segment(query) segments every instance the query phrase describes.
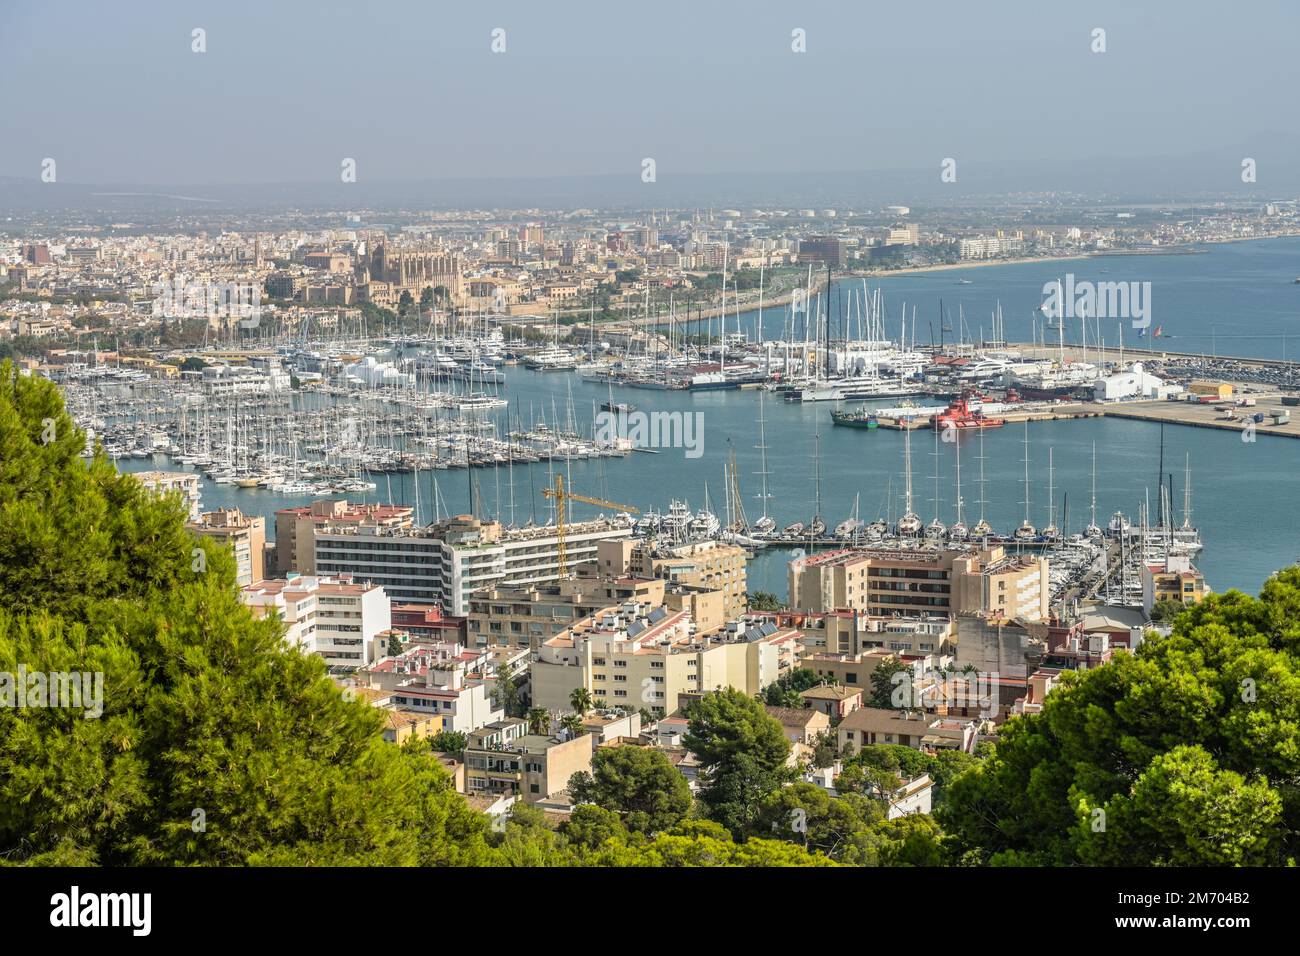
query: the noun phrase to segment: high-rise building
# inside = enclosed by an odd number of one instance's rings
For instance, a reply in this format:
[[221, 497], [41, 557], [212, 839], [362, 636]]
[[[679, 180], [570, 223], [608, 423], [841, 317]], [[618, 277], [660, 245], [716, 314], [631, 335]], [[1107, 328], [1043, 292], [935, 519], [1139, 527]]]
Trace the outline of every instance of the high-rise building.
[[354, 503], [341, 499], [317, 501], [308, 506], [279, 509], [275, 515], [275, 537], [276, 565], [279, 572], [295, 571], [304, 574], [315, 574], [315, 530], [343, 527], [408, 528], [412, 525], [414, 510], [408, 506]]
[[[316, 573], [327, 574], [351, 573], [356, 579], [381, 583], [395, 600], [439, 603], [451, 615], [466, 616], [472, 592], [485, 588], [503, 586], [520, 587], [553, 582], [559, 579], [559, 539], [555, 527], [504, 528], [500, 523], [460, 515], [423, 528], [362, 525], [314, 527]], [[602, 519], [566, 525], [565, 548], [566, 567], [577, 574], [596, 560], [597, 545], [600, 541], [629, 537], [631, 528], [627, 521]]]
[[846, 260], [846, 254], [844, 244], [838, 237], [824, 236], [811, 236], [799, 241], [798, 254], [799, 263], [828, 263], [835, 267], [844, 267]]

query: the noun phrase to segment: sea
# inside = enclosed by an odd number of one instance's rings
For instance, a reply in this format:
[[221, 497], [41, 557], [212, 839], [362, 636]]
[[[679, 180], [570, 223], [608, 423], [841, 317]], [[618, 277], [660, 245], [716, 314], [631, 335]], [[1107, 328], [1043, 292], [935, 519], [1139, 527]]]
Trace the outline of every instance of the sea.
[[[969, 525], [983, 515], [1000, 531], [1010, 532], [1025, 518], [1040, 527], [1052, 521], [1072, 532], [1121, 510], [1135, 520], [1141, 506], [1158, 513], [1161, 482], [1173, 481], [1172, 510], [1176, 523], [1184, 521], [1185, 475], [1190, 474], [1190, 520], [1206, 546], [1197, 563], [1212, 590], [1255, 593], [1273, 571], [1300, 560], [1300, 528], [1295, 509], [1300, 442], [1259, 434], [1253, 443], [1232, 432], [1104, 418], [1012, 425], [944, 443], [929, 429], [911, 436], [913, 509], [926, 521], [953, 522], [958, 509], [957, 472], [960, 455], [962, 515]], [[562, 472], [568, 488], [583, 494], [662, 513], [675, 498], [726, 517], [728, 463], [734, 460], [737, 497], [750, 521], [767, 511], [781, 527], [820, 514], [830, 527], [854, 515], [864, 521], [899, 516], [905, 504], [904, 433], [885, 429], [861, 430], [832, 426], [829, 403], [788, 404], [758, 390], [686, 392], [614, 388], [611, 395], [640, 409], [698, 416], [700, 446], [636, 451], [626, 457], [419, 473], [419, 520], [470, 512], [519, 524], [552, 520], [551, 505], [540, 493]], [[970, 337], [990, 336], [994, 310], [1001, 306], [1005, 338], [1027, 342], [1045, 284], [1071, 273], [1080, 280], [1151, 282], [1151, 329], [1163, 329], [1156, 344], [1176, 351], [1289, 360], [1300, 347], [1300, 238], [1214, 244], [1200, 254], [1119, 256], [987, 266], [867, 279], [866, 288], [883, 290], [887, 331], [895, 336], [903, 315], [917, 311], [916, 343], [929, 342], [927, 316], [939, 331], [940, 304], [955, 319], [959, 305]], [[570, 418], [589, 435], [594, 414], [612, 390], [570, 374], [511, 367], [499, 392], [512, 403], [497, 415], [503, 435], [506, 422], [563, 424]], [[309, 498], [215, 484], [201, 481], [203, 508], [230, 507], [265, 516], [271, 535], [276, 509], [309, 503]], [[748, 569], [749, 588], [787, 596], [787, 565], [800, 552], [774, 547], [757, 552]], [[414, 475], [372, 475], [377, 490], [352, 499], [415, 505]], [[857, 308], [863, 280], [845, 279], [831, 297], [832, 315]], [[790, 322], [786, 308], [764, 308], [761, 325], [764, 335], [777, 336]], [[727, 330], [756, 335], [760, 319], [756, 310], [730, 317]], [[180, 467], [160, 459], [121, 461], [122, 470]], [[569, 520], [594, 516], [600, 508], [574, 503]], [[1126, 344], [1150, 345], [1125, 331]]]

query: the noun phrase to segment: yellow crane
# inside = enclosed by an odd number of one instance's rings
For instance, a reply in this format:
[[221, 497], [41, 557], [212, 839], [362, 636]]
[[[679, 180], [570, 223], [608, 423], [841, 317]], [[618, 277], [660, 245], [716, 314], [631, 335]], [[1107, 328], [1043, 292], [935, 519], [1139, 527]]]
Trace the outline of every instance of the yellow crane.
[[566, 506], [568, 501], [575, 501], [638, 515], [640, 510], [635, 507], [588, 496], [565, 490], [563, 476], [557, 473], [554, 488], [543, 488], [544, 497], [556, 499], [557, 554], [558, 576], [562, 579], [567, 577], [566, 552], [565, 538], [566, 534]]

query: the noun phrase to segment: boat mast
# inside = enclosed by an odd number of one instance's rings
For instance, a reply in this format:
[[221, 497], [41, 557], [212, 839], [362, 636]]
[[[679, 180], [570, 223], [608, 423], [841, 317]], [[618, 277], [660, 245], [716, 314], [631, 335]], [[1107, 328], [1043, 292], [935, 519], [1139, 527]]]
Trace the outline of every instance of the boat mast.
[[963, 501], [961, 493], [960, 454], [960, 441], [958, 440], [955, 444], [956, 493], [955, 506], [955, 525], [964, 526], [963, 515]]
[[815, 513], [813, 517], [814, 524], [821, 519], [822, 509], [821, 494], [820, 455], [820, 428], [815, 434], [815, 472], [814, 476], [815, 490]]
[[1092, 447], [1092, 470], [1091, 493], [1091, 527], [1096, 528], [1096, 445], [1094, 440]]
[[1030, 515], [1030, 495], [1029, 460], [1028, 419], [1025, 423], [1025, 436], [1023, 440], [1024, 450], [1023, 458], [1024, 468], [1024, 503], [1025, 509], [1024, 525], [1027, 527], [1031, 526]]
[[904, 519], [914, 518], [912, 486], [912, 472], [910, 442], [911, 428], [910, 419], [905, 422], [904, 430], [905, 434], [905, 502]]
[[759, 474], [761, 485], [760, 497], [763, 509], [763, 518], [768, 518], [768, 501], [770, 497], [767, 485], [768, 472], [766, 455], [764, 405], [764, 389], [759, 389], [760, 404], [758, 421], [759, 431], [759, 443], [757, 447], [760, 452], [760, 469]]

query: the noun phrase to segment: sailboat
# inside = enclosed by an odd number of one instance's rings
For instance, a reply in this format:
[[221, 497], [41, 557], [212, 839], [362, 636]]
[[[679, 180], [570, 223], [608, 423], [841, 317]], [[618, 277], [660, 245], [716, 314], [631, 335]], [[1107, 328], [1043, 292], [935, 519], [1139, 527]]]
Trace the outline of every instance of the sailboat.
[[978, 502], [980, 507], [979, 519], [970, 532], [971, 537], [982, 539], [992, 535], [992, 528], [985, 516], [985, 507], [987, 503], [985, 491], [986, 486], [984, 462], [986, 458], [984, 451], [984, 434], [982, 429], [979, 433], [980, 437], [980, 453], [978, 457], [980, 464], [980, 497]]
[[940, 432], [937, 428], [935, 432], [934, 471], [934, 516], [925, 529], [925, 537], [929, 540], [938, 540], [943, 538], [946, 533], [947, 529], [939, 517], [940, 502], [939, 483]]
[[968, 536], [968, 530], [963, 518], [963, 508], [964, 504], [961, 492], [960, 449], [960, 441], [954, 444], [955, 453], [956, 487], [955, 512], [955, 520], [948, 530], [949, 539], [956, 541], [965, 540]]
[[905, 493], [904, 514], [900, 518], [897, 525], [898, 534], [904, 536], [914, 536], [920, 533], [922, 529], [922, 521], [915, 513], [913, 508], [911, 455], [911, 429], [910, 422], [904, 430], [905, 440], [904, 448], [905, 464]]
[[855, 494], [854, 506], [850, 518], [838, 524], [834, 530], [835, 536], [839, 538], [849, 538], [856, 534], [863, 526], [863, 522], [858, 518], [859, 508], [859, 494]]
[[1061, 535], [1054, 519], [1054, 489], [1053, 485], [1054, 477], [1053, 449], [1049, 447], [1049, 476], [1048, 507], [1048, 523], [1041, 531], [1042, 536], [1049, 540], [1055, 540]]
[[767, 466], [765, 435], [764, 398], [762, 390], [759, 391], [759, 414], [758, 418], [759, 436], [759, 443], [756, 447], [760, 452], [760, 469], [758, 473], [761, 483], [761, 489], [758, 496], [762, 503], [762, 515], [755, 520], [752, 531], [756, 535], [768, 535], [775, 529], [776, 521], [768, 512], [768, 503], [771, 497], [768, 491], [767, 480], [769, 473]]
[[1096, 447], [1094, 442], [1092, 448], [1092, 469], [1090, 522], [1083, 532], [1086, 538], [1094, 540], [1102, 537], [1103, 533], [1096, 521]]
[[1038, 532], [1030, 520], [1030, 495], [1029, 462], [1028, 421], [1027, 419], [1025, 425], [1024, 452], [1024, 494], [1025, 516], [1021, 524], [1013, 533], [1014, 538], [1021, 541], [1032, 540], [1038, 538]]
[[819, 537], [825, 533], [826, 525], [821, 515], [821, 487], [820, 466], [821, 462], [820, 449], [820, 432], [815, 433], [815, 452], [814, 459], [815, 471], [814, 475], [815, 491], [815, 513], [808, 527], [808, 534], [813, 537]]
[[1170, 522], [1171, 530], [1170, 534], [1172, 546], [1183, 553], [1193, 556], [1204, 548], [1198, 531], [1191, 523], [1191, 494], [1190, 455], [1186, 455], [1185, 460], [1183, 519], [1181, 525], [1176, 528], [1172, 527], [1172, 518]]

